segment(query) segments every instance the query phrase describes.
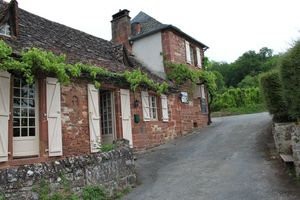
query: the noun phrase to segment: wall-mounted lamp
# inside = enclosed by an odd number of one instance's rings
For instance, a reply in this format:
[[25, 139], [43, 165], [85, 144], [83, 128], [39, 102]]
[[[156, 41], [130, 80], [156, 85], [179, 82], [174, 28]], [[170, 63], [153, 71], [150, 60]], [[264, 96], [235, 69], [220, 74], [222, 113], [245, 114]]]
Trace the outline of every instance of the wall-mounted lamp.
[[139, 102], [136, 98], [136, 100], [134, 100], [134, 106], [135, 108], [139, 106]]

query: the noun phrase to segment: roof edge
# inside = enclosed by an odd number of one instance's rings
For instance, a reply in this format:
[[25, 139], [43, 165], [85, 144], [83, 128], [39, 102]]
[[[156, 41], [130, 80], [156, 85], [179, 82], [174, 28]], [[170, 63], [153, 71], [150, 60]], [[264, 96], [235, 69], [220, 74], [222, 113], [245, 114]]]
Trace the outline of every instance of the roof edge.
[[202, 47], [206, 50], [209, 48], [208, 46], [201, 42], [197, 40], [191, 36], [182, 31], [178, 28], [176, 26], [170, 25], [166, 25], [164, 26], [153, 30], [141, 35], [135, 36], [129, 39], [129, 41], [135, 41], [145, 37], [151, 35], [160, 31], [161, 31], [169, 29], [173, 30], [180, 34], [196, 43]]

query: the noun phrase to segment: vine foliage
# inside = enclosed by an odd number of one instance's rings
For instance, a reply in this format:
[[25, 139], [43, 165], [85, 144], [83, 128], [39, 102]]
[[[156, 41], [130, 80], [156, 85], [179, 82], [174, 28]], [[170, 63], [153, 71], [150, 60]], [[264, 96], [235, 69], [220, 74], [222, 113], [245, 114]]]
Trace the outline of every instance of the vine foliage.
[[165, 62], [165, 64], [169, 70], [168, 69], [167, 77], [170, 81], [171, 80], [175, 82], [175, 84], [180, 85], [186, 82], [187, 81], [191, 81], [194, 85], [199, 84], [204, 84], [208, 88], [209, 92], [213, 92], [212, 93], [216, 91], [217, 87], [215, 80], [216, 80], [216, 76], [212, 72], [203, 70], [195, 70], [191, 69], [188, 65], [184, 64], [179, 64], [167, 62]]
[[128, 83], [129, 83], [131, 89], [134, 91], [141, 86], [145, 86], [150, 88], [160, 94], [168, 92], [168, 84], [165, 82], [161, 83], [157, 83], [151, 79], [144, 73], [139, 69], [131, 71], [126, 71], [123, 73], [111, 72], [104, 68], [97, 66], [89, 65], [80, 63], [72, 64], [66, 63], [66, 55], [56, 55], [50, 51], [46, 51], [36, 48], [32, 48], [27, 51], [23, 51], [18, 59], [12, 56], [12, 48], [7, 45], [4, 41], [0, 40], [0, 70], [18, 72], [26, 78], [27, 83], [32, 83], [36, 75], [41, 73], [52, 74], [58, 79], [60, 83], [66, 84], [70, 83], [70, 79], [73, 78], [80, 77], [84, 73], [89, 75], [89, 77], [94, 83], [98, 89], [101, 85], [100, 80], [104, 77], [115, 78], [122, 79]]
[[165, 65], [168, 69], [167, 78], [175, 82], [175, 84], [180, 85], [186, 82], [186, 81], [190, 81], [193, 85], [194, 86], [198, 84], [204, 84], [208, 90], [209, 97], [208, 108], [208, 124], [212, 124], [211, 117], [211, 105], [216, 94], [217, 88], [216, 81], [216, 77], [214, 73], [209, 71], [201, 70], [195, 70], [191, 69], [188, 65], [184, 64], [179, 64], [167, 62], [165, 62]]

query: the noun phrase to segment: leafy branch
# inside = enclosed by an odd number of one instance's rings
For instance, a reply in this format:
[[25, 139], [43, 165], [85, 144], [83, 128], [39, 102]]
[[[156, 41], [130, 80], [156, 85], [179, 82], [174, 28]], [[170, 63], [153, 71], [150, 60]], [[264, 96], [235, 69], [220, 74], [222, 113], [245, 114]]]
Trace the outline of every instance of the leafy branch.
[[151, 79], [144, 73], [139, 70], [127, 71], [121, 73], [111, 72], [104, 68], [98, 66], [82, 64], [83, 63], [69, 64], [66, 61], [66, 55], [55, 55], [54, 53], [36, 48], [32, 48], [27, 51], [22, 51], [18, 60], [12, 56], [12, 48], [7, 45], [4, 41], [0, 40], [0, 70], [10, 71], [14, 71], [19, 73], [25, 77], [28, 83], [32, 83], [36, 75], [42, 73], [50, 74], [54, 74], [59, 81], [64, 84], [68, 84], [71, 78], [79, 77], [83, 74], [88, 74], [90, 79], [94, 82], [95, 86], [99, 88], [101, 86], [100, 79], [104, 77], [124, 79], [123, 80], [130, 84], [130, 88], [134, 91], [141, 86], [146, 86], [150, 88], [159, 93], [163, 93], [167, 92], [168, 88], [168, 84], [166, 82], [158, 83]]

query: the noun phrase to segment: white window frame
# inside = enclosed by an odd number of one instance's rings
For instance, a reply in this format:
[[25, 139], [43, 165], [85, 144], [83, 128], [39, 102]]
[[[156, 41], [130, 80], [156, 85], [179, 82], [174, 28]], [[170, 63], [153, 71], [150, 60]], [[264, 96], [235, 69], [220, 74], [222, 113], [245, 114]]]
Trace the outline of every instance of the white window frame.
[[189, 64], [194, 65], [195, 65], [194, 51], [194, 48], [190, 45], [189, 49], [190, 47], [190, 53], [191, 63]]
[[[34, 85], [34, 89], [35, 97], [34, 95], [35, 107], [34, 106], [35, 117], [34, 115], [35, 126], [29, 126], [29, 118], [33, 119], [34, 118], [29, 116], [29, 108], [31, 107], [26, 107], [28, 112], [28, 114], [26, 118], [27, 120], [27, 126], [22, 126], [21, 123], [21, 119], [25, 117], [23, 117], [19, 116], [20, 122], [20, 126], [18, 126], [20, 130], [20, 135], [15, 137], [13, 133], [13, 147], [14, 147], [13, 154], [14, 157], [33, 156], [38, 156], [39, 154], [39, 97], [38, 82], [36, 79]], [[32, 148], [30, 152], [26, 151], [27, 150], [21, 151], [19, 150], [19, 146], [22, 144], [26, 146], [26, 142], [24, 141], [31, 141], [30, 145], [34, 143], [37, 143], [34, 145], [37, 145], [34, 151]], [[28, 130], [27, 136], [22, 136], [21, 131], [22, 128], [27, 128]], [[35, 131], [35, 136], [30, 136], [29, 133], [29, 129], [34, 127]], [[20, 93], [22, 91], [22, 87], [15, 87], [13, 82], [12, 88], [13, 86], [13, 89], [20, 89]], [[20, 113], [21, 111], [22, 106], [20, 104]], [[20, 99], [22, 99], [22, 94], [20, 94]], [[15, 127], [13, 124], [13, 132]], [[14, 77], [19, 79], [21, 79], [18, 77]], [[14, 119], [14, 116], [11, 118]], [[26, 99], [29, 100], [29, 98]]]
[[0, 28], [0, 35], [10, 36], [10, 25], [7, 23], [3, 24]]
[[201, 98], [202, 98], [206, 99], [205, 88], [206, 87], [202, 84], [200, 87], [201, 93]]
[[158, 116], [157, 113], [158, 115], [157, 109], [158, 111], [157, 102], [157, 97], [154, 95], [149, 95], [149, 108], [150, 120], [158, 120]]
[[187, 41], [185, 41], [186, 55], [186, 62], [190, 64], [192, 64], [191, 52], [190, 49], [191, 51], [190, 47], [190, 43]]

